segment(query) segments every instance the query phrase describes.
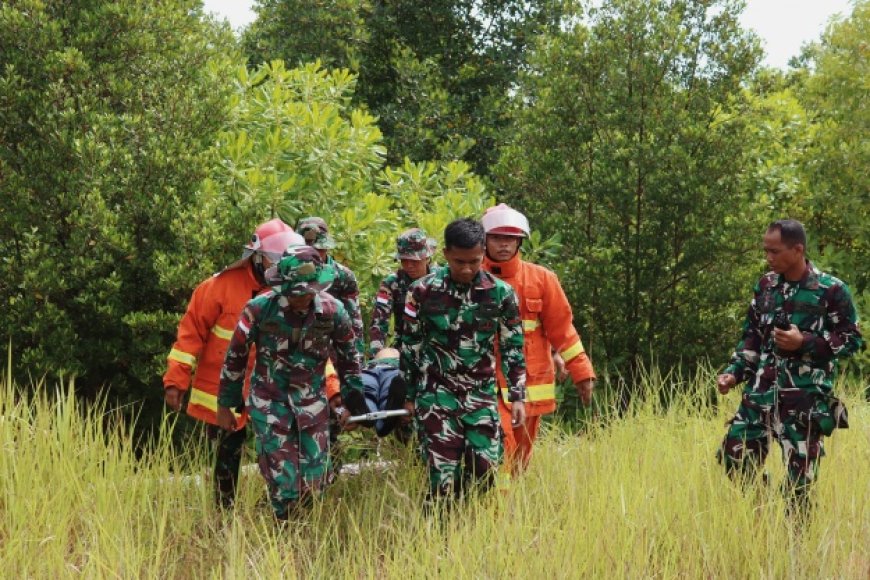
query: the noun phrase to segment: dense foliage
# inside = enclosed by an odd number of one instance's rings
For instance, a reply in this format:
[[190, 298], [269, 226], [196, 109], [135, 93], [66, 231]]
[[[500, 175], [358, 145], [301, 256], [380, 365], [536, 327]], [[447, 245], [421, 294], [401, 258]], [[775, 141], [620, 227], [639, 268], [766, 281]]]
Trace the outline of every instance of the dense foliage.
[[657, 360], [666, 368], [682, 360], [697, 360], [705, 355], [724, 356], [736, 329], [734, 308], [760, 268], [758, 243], [766, 215], [746, 185], [747, 152], [755, 136], [745, 116], [749, 105], [741, 83], [752, 73], [760, 56], [755, 39], [737, 26], [738, 5], [732, 2], [615, 0], [577, 16], [578, 24], [563, 32], [542, 38], [516, 95], [515, 133], [505, 145], [497, 175], [507, 197], [527, 212], [538, 229], [562, 234], [565, 250], [557, 266], [597, 360], [628, 377], [641, 360]]
[[361, 76], [356, 99], [376, 116], [385, 138], [389, 163], [400, 164], [406, 156], [414, 161], [439, 160], [465, 160], [478, 174], [487, 175], [495, 159], [500, 131], [510, 122], [503, 113], [507, 98], [525, 61], [529, 42], [540, 32], [556, 29], [563, 11], [561, 2], [510, 0], [416, 0], [313, 3], [302, 0], [259, 0], [254, 4], [258, 17], [244, 34], [244, 48], [252, 64], [279, 58], [294, 64], [318, 58], [328, 66], [348, 67]]
[[[870, 306], [866, 41], [870, 2], [863, 0], [804, 51], [788, 73], [759, 69], [759, 42], [737, 23], [742, 4], [735, 0], [609, 0], [602, 3], [479, 1], [320, 3], [274, 0], [257, 2], [258, 20], [239, 38], [203, 16], [196, 0], [91, 0], [79, 2], [10, 0], [0, 6], [0, 341], [11, 344], [20, 374], [78, 375], [78, 391], [91, 396], [106, 385], [121, 401], [160, 400], [159, 379], [178, 319], [196, 283], [235, 258], [254, 225], [277, 215], [291, 223], [306, 213], [326, 217], [340, 245], [335, 254], [359, 273], [366, 315], [375, 285], [391, 268], [394, 237], [404, 228], [422, 224], [436, 239], [452, 217], [480, 214], [495, 198], [510, 202], [530, 216], [535, 235], [527, 253], [557, 270], [564, 279], [585, 344], [602, 374], [629, 377], [642, 361], [695, 364], [706, 357], [723, 362], [734, 341], [752, 280], [763, 270], [760, 237], [766, 221], [789, 215], [806, 221], [813, 260], [850, 283], [865, 314]], [[866, 351], [852, 368], [870, 363]]]
[[195, 204], [198, 185], [210, 172], [209, 150], [229, 111], [227, 70], [238, 58], [230, 32], [203, 20], [194, 1], [148, 2], [129, 0], [78, 2], [75, 11], [62, 1], [13, 0], [0, 5], [0, 238], [0, 336], [16, 350], [22, 373], [79, 375], [79, 390], [91, 394], [109, 381], [119, 398], [140, 399], [149, 392], [142, 387], [153, 384], [155, 368], [150, 364], [155, 352], [166, 352], [170, 329], [184, 303], [163, 291], [154, 259], [159, 252], [174, 252], [186, 230], [173, 226], [173, 217], [181, 207]]

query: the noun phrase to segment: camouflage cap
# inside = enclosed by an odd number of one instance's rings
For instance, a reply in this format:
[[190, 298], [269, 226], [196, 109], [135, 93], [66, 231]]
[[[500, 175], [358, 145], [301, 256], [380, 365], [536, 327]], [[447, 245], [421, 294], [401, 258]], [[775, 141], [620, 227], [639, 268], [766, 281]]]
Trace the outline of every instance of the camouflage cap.
[[312, 216], [300, 220], [295, 231], [303, 237], [308, 245], [321, 250], [327, 250], [335, 248], [335, 241], [329, 234], [328, 226], [323, 218]]
[[397, 239], [397, 251], [395, 255], [396, 259], [403, 259], [420, 260], [428, 258], [434, 254], [436, 243], [434, 239], [428, 237], [425, 231], [419, 228], [411, 228], [401, 233]]
[[279, 263], [266, 272], [267, 283], [278, 293], [288, 296], [297, 296], [307, 294], [315, 294], [328, 288], [334, 280], [335, 273], [330, 265], [324, 264], [316, 249], [306, 245], [294, 245], [287, 248]]

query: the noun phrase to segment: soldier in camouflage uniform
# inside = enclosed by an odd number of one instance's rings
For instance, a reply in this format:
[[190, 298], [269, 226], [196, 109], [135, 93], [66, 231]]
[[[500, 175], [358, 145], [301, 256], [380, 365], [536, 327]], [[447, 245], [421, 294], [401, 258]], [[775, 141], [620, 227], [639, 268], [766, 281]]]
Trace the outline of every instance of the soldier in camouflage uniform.
[[484, 229], [478, 221], [460, 218], [446, 227], [444, 253], [448, 267], [435, 267], [432, 273], [414, 283], [408, 291], [405, 307], [401, 357], [401, 368], [406, 384], [406, 407], [416, 419], [430, 479], [430, 498], [458, 496], [472, 479], [486, 486], [491, 483], [503, 455], [502, 436], [496, 396], [495, 349], [497, 339], [512, 406], [514, 424], [518, 426], [524, 422], [525, 364], [523, 356], [523, 333], [516, 295], [510, 286], [481, 269], [484, 253]]
[[[271, 502], [276, 518], [283, 519], [300, 503], [323, 490], [330, 472], [328, 418], [330, 413], [324, 386], [324, 370], [331, 348], [336, 353], [335, 367], [341, 380], [343, 405], [355, 413], [366, 411], [360, 374], [360, 359], [353, 343], [354, 338], [350, 319], [341, 303], [325, 292], [334, 275], [331, 267], [322, 263], [319, 253], [309, 246], [297, 245], [288, 247], [278, 266], [267, 271], [267, 281], [274, 290], [249, 301], [238, 322], [229, 345], [221, 375], [218, 403], [218, 425], [232, 432], [237, 425], [232, 410], [242, 406], [242, 391], [250, 346], [256, 344], [256, 359], [250, 382], [250, 392], [246, 405], [256, 437], [256, 450], [260, 469], [268, 485]], [[346, 420], [348, 411], [337, 410]]]
[[403, 312], [407, 290], [414, 281], [430, 273], [430, 261], [436, 246], [435, 240], [428, 238], [426, 232], [418, 228], [412, 228], [398, 235], [396, 259], [400, 260], [401, 267], [382, 281], [376, 296], [369, 333], [370, 344], [369, 353], [373, 359], [380, 350], [386, 348], [391, 316], [393, 321], [395, 339], [392, 346], [397, 349], [401, 349], [401, 343]]
[[307, 244], [318, 250], [324, 263], [330, 266], [335, 271], [335, 278], [327, 292], [341, 301], [352, 321], [352, 325], [355, 338], [355, 346], [361, 357], [364, 355], [364, 333], [359, 302], [359, 290], [357, 280], [352, 270], [337, 261], [329, 254], [329, 250], [334, 249], [336, 245], [334, 240], [330, 235], [326, 222], [321, 217], [307, 217], [298, 222], [296, 232], [305, 238]]
[[847, 427], [845, 409], [831, 392], [839, 357], [851, 355], [861, 347], [862, 339], [858, 327], [856, 310], [847, 286], [835, 277], [820, 271], [804, 257], [806, 238], [802, 224], [793, 220], [781, 220], [771, 224], [764, 237], [764, 251], [771, 271], [758, 280], [743, 329], [743, 334], [729, 365], [717, 379], [718, 387], [723, 394], [740, 382], [746, 381], [740, 405], [731, 423], [719, 454], [729, 474], [751, 476], [767, 457], [770, 438], [775, 438], [782, 448], [788, 472], [787, 490], [791, 508], [802, 508], [807, 502], [807, 490], [816, 477], [818, 464], [823, 453], [822, 439], [836, 428]]

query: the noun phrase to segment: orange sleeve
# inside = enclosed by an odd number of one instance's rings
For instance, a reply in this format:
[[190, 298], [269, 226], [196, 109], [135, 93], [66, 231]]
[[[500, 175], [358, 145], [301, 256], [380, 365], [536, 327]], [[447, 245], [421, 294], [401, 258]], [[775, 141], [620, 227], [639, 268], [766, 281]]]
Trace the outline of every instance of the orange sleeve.
[[177, 338], [167, 358], [168, 366], [167, 370], [163, 377], [164, 388], [172, 386], [184, 390], [188, 390], [190, 385], [192, 372], [202, 352], [210, 331], [220, 315], [221, 305], [214, 295], [214, 286], [218, 278], [209, 278], [198, 286], [194, 291], [187, 309], [179, 324], [177, 332]]
[[566, 367], [575, 384], [591, 378], [595, 379], [595, 373], [591, 362], [586, 353], [581, 339], [573, 325], [573, 314], [569, 303], [556, 275], [545, 269], [543, 289], [545, 307], [541, 313], [541, 318], [544, 332], [553, 348], [557, 351], [566, 363]]
[[325, 387], [327, 400], [331, 400], [335, 396], [340, 394], [340, 383], [339, 378], [331, 360], [329, 358], [326, 363], [325, 372]]

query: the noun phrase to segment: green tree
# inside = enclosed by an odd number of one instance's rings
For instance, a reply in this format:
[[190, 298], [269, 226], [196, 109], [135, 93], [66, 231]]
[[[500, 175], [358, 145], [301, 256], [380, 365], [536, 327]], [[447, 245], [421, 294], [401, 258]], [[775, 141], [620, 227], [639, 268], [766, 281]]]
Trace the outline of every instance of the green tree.
[[357, 273], [365, 312], [380, 279], [395, 267], [395, 237], [404, 229], [418, 224], [437, 237], [450, 219], [465, 215], [480, 215], [488, 202], [482, 182], [462, 162], [406, 162], [397, 168], [382, 168], [386, 152], [374, 117], [352, 104], [356, 78], [345, 69], [326, 71], [315, 62], [288, 70], [281, 61], [274, 61], [250, 72], [242, 66], [236, 73], [230, 120], [216, 141], [213, 152], [214, 165], [195, 202], [184, 209], [172, 220], [173, 229], [188, 232], [179, 249], [161, 252], [156, 260], [163, 290], [176, 295], [186, 295], [201, 278], [237, 258], [243, 243], [257, 223], [276, 216], [293, 225], [303, 216], [318, 215], [326, 219], [339, 246], [333, 254]]
[[348, 68], [359, 71], [359, 49], [369, 36], [364, 21], [369, 9], [369, 2], [356, 0], [333, 0], [329, 2], [313, 2], [309, 0], [256, 0], [253, 9], [258, 17], [243, 33], [243, 45], [250, 64], [254, 67], [274, 59], [282, 59], [290, 65], [295, 65], [318, 61], [328, 68]]
[[245, 34], [246, 51], [252, 64], [279, 58], [291, 64], [318, 59], [328, 67], [348, 67], [360, 76], [355, 102], [366, 106], [378, 119], [388, 153], [388, 163], [400, 166], [406, 156], [413, 161], [444, 160], [466, 160], [478, 174], [487, 174], [494, 160], [495, 143], [508, 118], [503, 114], [507, 93], [516, 81], [530, 39], [541, 30], [557, 25], [561, 3], [538, 0], [435, 0], [423, 3], [416, 0], [314, 3], [295, 0], [260, 0], [256, 6], [258, 17]]
[[[816, 245], [819, 258], [837, 275], [845, 279], [859, 294], [870, 290], [870, 224], [866, 217], [870, 199], [870, 113], [868, 49], [870, 34], [870, 2], [862, 0], [855, 3], [852, 14], [845, 19], [832, 21], [820, 41], [809, 46], [804, 53], [802, 82], [796, 89], [798, 98], [810, 117], [810, 135], [798, 158], [807, 193], [800, 203], [792, 206], [795, 215], [804, 220]], [[870, 293], [865, 299], [870, 307]]]
[[745, 116], [749, 106], [741, 85], [756, 66], [760, 55], [757, 40], [738, 26], [739, 2], [688, 0], [611, 0], [577, 15], [565, 31], [542, 38], [515, 95], [517, 131], [503, 149], [495, 176], [507, 199], [529, 215], [534, 229], [561, 234], [565, 251], [558, 269], [593, 357], [598, 365], [630, 378], [641, 363], [656, 360], [665, 367], [706, 356], [725, 357], [734, 339], [752, 277], [761, 271], [759, 208], [745, 181], [753, 137]]
[[109, 383], [122, 400], [158, 395], [151, 360], [157, 351], [165, 354], [166, 337], [173, 325], [179, 303], [160, 288], [154, 261], [155, 251], [172, 251], [187, 232], [169, 227], [176, 210], [189, 204], [210, 163], [206, 154], [228, 111], [223, 74], [234, 57], [232, 33], [203, 20], [198, 1], [141, 2], [134, 0], [108, 0], [71, 3], [57, 0], [11, 0], [0, 5], [0, 237], [0, 325], [3, 342], [11, 340], [17, 367], [21, 373], [78, 375], [77, 390], [90, 395]]

